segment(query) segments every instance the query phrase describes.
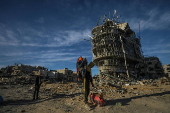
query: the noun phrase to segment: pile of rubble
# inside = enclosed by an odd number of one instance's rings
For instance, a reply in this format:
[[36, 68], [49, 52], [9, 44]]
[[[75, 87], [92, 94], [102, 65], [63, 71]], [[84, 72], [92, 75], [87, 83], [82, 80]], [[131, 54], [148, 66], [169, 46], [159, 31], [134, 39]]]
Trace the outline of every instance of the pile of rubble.
[[[94, 82], [95, 88], [91, 88], [91, 92], [98, 93], [102, 93], [107, 97], [113, 97], [118, 94], [133, 94], [138, 95], [142, 94], [142, 91], [145, 90], [150, 90], [149, 87], [153, 87], [159, 89], [159, 86], [164, 85], [170, 85], [170, 79], [165, 77], [158, 79], [139, 80], [129, 79], [123, 80], [123, 79], [105, 76], [101, 81], [99, 79], [95, 80], [93, 80]], [[42, 83], [41, 88], [42, 92], [52, 96], [59, 96], [72, 97], [78, 95], [77, 100], [81, 100], [83, 98], [82, 93], [83, 95], [83, 87], [82, 83], [74, 82], [69, 82], [65, 83], [57, 81], [54, 82], [54, 81], [49, 80]], [[6, 78], [2, 77], [0, 79], [0, 84], [4, 84], [17, 85], [17, 84], [24, 85], [31, 85], [32, 89], [34, 88], [35, 80], [35, 76], [12, 76], [14, 77], [10, 77]]]
[[[162, 79], [155, 80], [151, 80], [131, 81], [121, 81], [102, 83], [103, 84], [95, 82], [93, 89], [92, 87], [90, 88], [92, 93], [101, 93], [103, 94], [105, 99], [107, 100], [115, 98], [123, 98], [133, 96], [140, 96], [149, 94], [153, 94], [156, 92], [161, 91], [165, 91], [165, 88], [163, 88], [168, 86], [166, 85], [170, 85], [170, 80], [167, 78], [160, 78]], [[63, 98], [72, 100], [74, 100], [70, 102], [82, 102], [83, 98], [84, 98], [83, 91], [83, 87], [82, 83], [72, 82], [63, 83], [61, 82], [57, 82], [45, 81], [47, 82], [43, 82], [40, 89], [40, 97], [45, 98], [53, 97], [54, 98]], [[30, 85], [32, 86], [32, 90], [33, 92], [34, 85]]]
[[0, 80], [0, 84], [8, 84], [12, 85], [21, 84], [21, 85], [28, 84], [34, 84], [35, 82], [35, 76], [12, 76], [8, 77], [1, 77]]
[[[162, 85], [170, 85], [170, 78], [163, 77], [158, 79], [151, 79], [143, 80], [127, 79], [125, 80], [117, 78], [105, 76], [105, 78], [103, 78], [100, 82], [98, 78], [98, 81], [95, 81], [95, 83], [97, 87], [94, 92], [100, 92], [104, 93], [107, 97], [110, 96], [114, 96], [114, 94], [125, 94], [133, 92], [134, 90], [138, 90], [138, 91], [135, 91], [139, 93], [135, 93], [136, 95], [140, 94], [140, 91], [139, 90], [142, 90], [147, 89], [147, 87], [158, 87]], [[143, 89], [141, 88], [139, 87], [143, 87]]]

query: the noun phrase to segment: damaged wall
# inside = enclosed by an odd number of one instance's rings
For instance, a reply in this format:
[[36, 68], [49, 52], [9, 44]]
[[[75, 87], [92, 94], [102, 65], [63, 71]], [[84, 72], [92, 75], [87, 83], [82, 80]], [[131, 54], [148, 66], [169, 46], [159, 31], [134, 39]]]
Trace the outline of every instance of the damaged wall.
[[74, 71], [67, 69], [69, 68], [63, 68], [65, 69], [55, 70], [58, 72], [63, 74], [63, 76], [61, 76], [61, 79], [65, 81], [70, 81], [68, 82], [75, 81], [73, 82], [77, 81], [77, 74], [73, 72]]
[[159, 59], [160, 58], [156, 57], [152, 56], [153, 57], [146, 57], [144, 58], [146, 70], [146, 75], [150, 77], [148, 78], [153, 78], [154, 79], [164, 76], [164, 72], [163, 69], [162, 64]]
[[136, 72], [135, 66], [138, 64], [143, 62], [143, 56], [141, 50], [140, 38], [136, 38], [135, 34], [130, 28], [128, 24], [129, 23], [117, 23], [114, 21], [109, 19], [105, 20], [103, 24], [94, 28], [93, 27], [92, 34], [93, 36], [92, 41], [93, 49], [92, 47], [93, 57], [94, 55], [93, 61], [99, 68], [100, 72], [102, 72], [106, 74], [118, 76], [121, 73], [127, 73], [131, 76], [133, 74], [130, 74]]
[[163, 66], [164, 72], [166, 75], [166, 76], [170, 77], [170, 64], [166, 64], [164, 65]]

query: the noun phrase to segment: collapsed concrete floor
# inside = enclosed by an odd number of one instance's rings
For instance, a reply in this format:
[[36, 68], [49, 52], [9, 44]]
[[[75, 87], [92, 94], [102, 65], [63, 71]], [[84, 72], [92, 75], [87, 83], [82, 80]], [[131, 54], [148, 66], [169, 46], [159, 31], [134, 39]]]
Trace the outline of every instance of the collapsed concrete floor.
[[91, 105], [91, 110], [85, 107], [83, 100], [82, 85], [75, 83], [67, 83], [63, 84], [58, 82], [54, 83], [47, 82], [42, 84], [39, 95], [40, 95], [40, 100], [32, 100], [33, 93], [34, 89], [34, 85], [0, 85], [0, 95], [4, 98], [4, 102], [0, 104], [0, 108], [2, 113], [11, 113], [18, 112], [37, 113], [41, 112], [42, 113], [63, 113], [67, 112], [72, 113], [87, 112], [91, 113], [96, 112], [108, 113], [106, 112], [133, 113], [144, 113], [142, 112], [151, 113], [169, 113], [170, 111], [168, 108], [170, 105], [170, 83], [168, 79], [162, 79], [158, 80], [146, 80], [134, 82], [125, 83], [124, 85], [106, 84], [99, 85], [95, 84], [96, 88], [92, 92], [98, 92], [102, 91], [106, 100], [107, 100], [106, 105], [102, 107], [98, 107], [94, 105]]

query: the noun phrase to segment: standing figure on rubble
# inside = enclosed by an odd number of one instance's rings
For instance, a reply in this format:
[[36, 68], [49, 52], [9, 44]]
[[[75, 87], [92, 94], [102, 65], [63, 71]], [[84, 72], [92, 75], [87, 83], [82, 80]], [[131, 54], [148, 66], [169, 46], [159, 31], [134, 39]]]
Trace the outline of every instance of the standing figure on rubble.
[[33, 96], [33, 100], [34, 100], [38, 99], [38, 95], [41, 83], [42, 83], [41, 80], [41, 76], [39, 75], [36, 76], [35, 85], [35, 90]]
[[80, 56], [77, 60], [76, 66], [78, 78], [78, 81], [82, 81], [82, 76], [81, 72], [84, 66], [83, 65], [83, 58]]
[[[88, 102], [88, 98], [90, 91], [90, 82], [93, 88], [94, 86], [91, 74], [91, 68], [95, 65], [93, 63], [91, 63], [88, 65], [87, 66], [88, 62], [86, 59], [86, 58], [79, 57], [77, 61], [76, 68], [77, 66], [77, 69], [78, 81], [82, 81], [83, 83], [84, 98], [84, 101], [86, 105]], [[94, 65], [90, 65], [92, 64]]]

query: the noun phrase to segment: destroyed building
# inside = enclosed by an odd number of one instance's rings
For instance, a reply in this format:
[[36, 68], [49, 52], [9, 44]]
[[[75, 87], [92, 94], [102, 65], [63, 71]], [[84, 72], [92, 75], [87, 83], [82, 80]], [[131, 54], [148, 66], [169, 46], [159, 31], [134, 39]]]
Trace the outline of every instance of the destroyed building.
[[75, 73], [71, 70], [67, 69], [69, 68], [63, 68], [65, 69], [56, 70], [59, 74], [59, 76], [60, 80], [65, 81], [69, 81], [69, 82], [73, 81], [73, 82], [77, 81], [77, 77], [76, 73]]
[[141, 48], [140, 38], [137, 38], [134, 31], [132, 30], [131, 29], [128, 23], [120, 23], [114, 19], [106, 18], [104, 18], [102, 25], [98, 25], [92, 29], [92, 33], [93, 37], [91, 37], [92, 39], [92, 43], [93, 61], [98, 67], [100, 72], [105, 74], [106, 75], [111, 75], [115, 76], [126, 75], [126, 77], [136, 76], [135, 75], [137, 70], [136, 70], [135, 66], [139, 64], [144, 62], [144, 59]]
[[12, 71], [12, 67], [14, 66], [6, 66], [8, 67], [4, 67], [0, 69], [1, 70], [1, 74], [0, 72], [1, 76], [11, 76]]
[[164, 71], [162, 65], [162, 64], [159, 59], [158, 57], [153, 56], [151, 57], [145, 57], [144, 59], [146, 70], [146, 75], [150, 78], [154, 78], [152, 79], [158, 78], [164, 76]]
[[[15, 63], [14, 65], [5, 67], [6, 68], [1, 68], [0, 71], [0, 78], [1, 76], [0, 82], [3, 82], [5, 80], [9, 82], [11, 81], [16, 83], [17, 80], [19, 84], [22, 81], [18, 81], [22, 79], [23, 83], [29, 82], [30, 83], [32, 83], [32, 79], [34, 83], [34, 80], [36, 75], [40, 75], [44, 77], [44, 78], [48, 78], [50, 80], [55, 81], [72, 82], [76, 82], [77, 80], [77, 76], [76, 72], [74, 72], [71, 70], [70, 70], [67, 68], [62, 69], [58, 70], [49, 70], [48, 72], [48, 68], [47, 68], [40, 66], [33, 66], [21, 64], [17, 64]], [[31, 82], [30, 81], [31, 79]]]
[[31, 74], [38, 75], [36, 73], [38, 72], [36, 71], [42, 70], [46, 70], [47, 72], [48, 69], [44, 67], [38, 66], [34, 66], [19, 64], [14, 64], [16, 65], [12, 66], [12, 71], [11, 75], [20, 75], [27, 74]]
[[164, 72], [167, 77], [170, 77], [170, 64], [167, 64], [163, 65]]

